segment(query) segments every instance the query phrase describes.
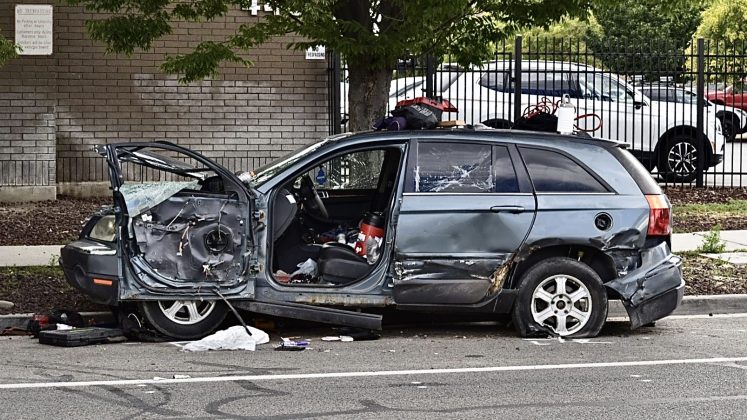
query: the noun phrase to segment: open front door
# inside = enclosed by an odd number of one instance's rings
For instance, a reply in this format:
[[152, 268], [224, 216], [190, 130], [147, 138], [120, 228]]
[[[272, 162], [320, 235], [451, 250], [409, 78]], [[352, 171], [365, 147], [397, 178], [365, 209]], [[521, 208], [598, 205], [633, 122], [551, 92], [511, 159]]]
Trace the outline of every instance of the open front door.
[[120, 299], [190, 299], [217, 298], [218, 292], [227, 297], [235, 296], [252, 297], [254, 292], [251, 270], [255, 258], [252, 220], [253, 192], [228, 170], [197, 153], [172, 144], [159, 142], [116, 144], [99, 147], [98, 152], [107, 157], [115, 206], [119, 252], [122, 257]]

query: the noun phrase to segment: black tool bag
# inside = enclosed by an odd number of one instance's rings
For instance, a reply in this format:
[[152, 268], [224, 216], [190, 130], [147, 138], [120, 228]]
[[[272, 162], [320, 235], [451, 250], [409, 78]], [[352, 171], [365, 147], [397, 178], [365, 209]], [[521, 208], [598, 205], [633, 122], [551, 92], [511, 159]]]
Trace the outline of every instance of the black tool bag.
[[391, 111], [391, 114], [395, 117], [403, 117], [406, 121], [406, 125], [408, 129], [431, 129], [436, 127], [441, 118], [443, 111], [436, 107], [421, 103], [416, 103], [409, 105], [398, 107]]
[[557, 128], [558, 118], [552, 114], [544, 112], [541, 112], [530, 117], [520, 117], [512, 127], [514, 129], [531, 131], [548, 132], [556, 132]]

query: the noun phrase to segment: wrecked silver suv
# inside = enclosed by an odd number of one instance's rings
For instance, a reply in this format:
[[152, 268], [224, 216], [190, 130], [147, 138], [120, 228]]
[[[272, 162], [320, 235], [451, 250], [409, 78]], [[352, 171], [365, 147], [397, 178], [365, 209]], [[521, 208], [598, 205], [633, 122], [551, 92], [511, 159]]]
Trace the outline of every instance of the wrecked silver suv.
[[108, 161], [115, 205], [92, 216], [77, 240], [62, 249], [61, 264], [70, 283], [99, 302], [111, 305], [136, 304], [144, 319], [158, 331], [181, 340], [204, 336], [220, 325], [230, 305], [258, 313], [373, 329], [381, 327], [381, 317], [372, 308], [391, 306], [410, 311], [453, 311], [510, 314], [520, 335], [597, 336], [606, 319], [609, 299], [621, 299], [635, 328], [669, 315], [682, 299], [684, 287], [680, 259], [670, 253], [671, 218], [669, 201], [643, 167], [617, 143], [548, 134], [490, 130], [454, 130], [446, 131], [390, 132], [335, 136], [316, 142], [254, 171], [235, 174], [198, 153], [169, 143], [130, 143], [105, 145], [97, 149]]

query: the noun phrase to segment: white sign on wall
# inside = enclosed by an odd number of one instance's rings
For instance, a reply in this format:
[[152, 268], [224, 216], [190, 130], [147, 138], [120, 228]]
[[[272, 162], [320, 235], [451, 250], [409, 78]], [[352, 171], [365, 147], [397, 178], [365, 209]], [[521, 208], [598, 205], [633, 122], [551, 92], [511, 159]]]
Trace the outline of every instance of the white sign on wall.
[[305, 56], [307, 60], [322, 60], [326, 58], [326, 51], [325, 46], [318, 45], [320, 46], [311, 47], [306, 50]]
[[16, 5], [15, 10], [15, 43], [22, 48], [21, 55], [51, 55], [53, 51], [53, 9], [52, 5]]

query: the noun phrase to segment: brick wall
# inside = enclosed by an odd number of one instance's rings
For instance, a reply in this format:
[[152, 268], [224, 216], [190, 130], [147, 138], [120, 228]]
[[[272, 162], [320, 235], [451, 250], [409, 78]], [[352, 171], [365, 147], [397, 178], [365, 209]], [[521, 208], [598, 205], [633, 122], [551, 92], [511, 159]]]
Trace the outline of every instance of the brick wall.
[[[220, 21], [209, 24], [179, 24], [169, 36], [157, 42], [152, 52], [136, 53], [131, 58], [104, 54], [104, 47], [89, 40], [83, 23], [92, 16], [78, 7], [54, 6], [54, 54], [49, 57], [21, 57], [0, 70], [0, 190], [23, 186], [60, 186], [60, 192], [82, 192], [81, 183], [100, 183], [107, 179], [103, 160], [90, 150], [92, 145], [106, 142], [125, 141], [169, 140], [198, 150], [232, 170], [250, 169], [314, 139], [324, 136], [328, 128], [327, 113], [326, 64], [325, 60], [306, 60], [303, 52], [285, 49], [288, 38], [275, 39], [249, 54], [256, 66], [247, 69], [236, 65], [225, 65], [218, 79], [183, 85], [172, 76], [163, 75], [158, 68], [164, 53], [186, 53], [200, 40], [223, 39], [237, 25], [257, 20], [249, 12], [236, 10]], [[14, 1], [0, 0], [0, 27], [5, 35], [13, 38]]]

